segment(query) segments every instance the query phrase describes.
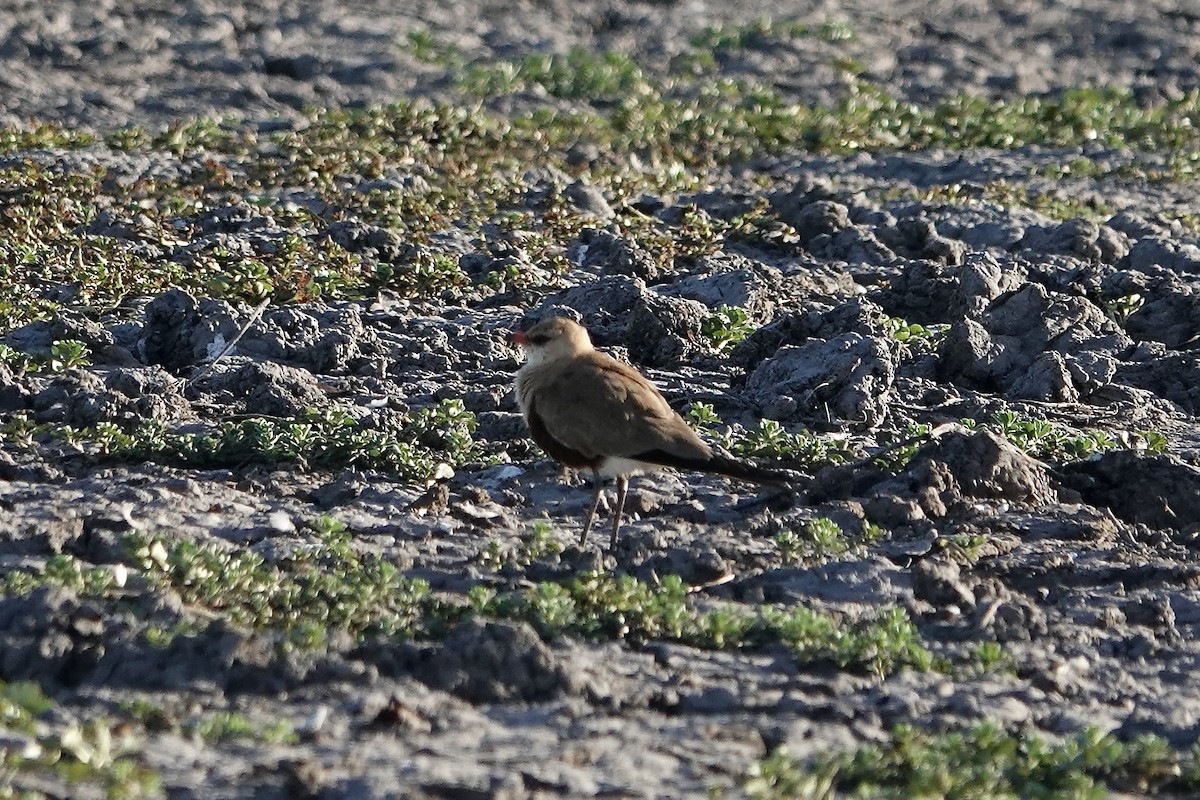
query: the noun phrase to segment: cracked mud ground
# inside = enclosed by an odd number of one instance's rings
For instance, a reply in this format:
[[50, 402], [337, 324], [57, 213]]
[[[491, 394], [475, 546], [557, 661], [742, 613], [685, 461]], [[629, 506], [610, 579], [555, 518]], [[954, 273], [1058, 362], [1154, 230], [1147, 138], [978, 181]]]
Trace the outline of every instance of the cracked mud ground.
[[[939, 732], [985, 722], [1054, 740], [1094, 727], [1126, 743], [1151, 734], [1183, 754], [1200, 739], [1200, 566], [1200, 209], [1195, 188], [1196, 137], [1112, 144], [1097, 118], [1034, 144], [973, 146], [882, 137], [845, 149], [805, 143], [692, 161], [635, 130], [616, 140], [530, 143], [529, 129], [476, 126], [465, 91], [491, 120], [532, 119], [547, 129], [592, 87], [591, 112], [623, 108], [615, 94], [704, 71], [769, 87], [778, 102], [830, 108], [868, 83], [915, 107], [969, 94], [989, 109], [1095, 86], [1151, 108], [1186, 102], [1200, 71], [1200, 19], [1184, 1], [1134, 3], [803, 3], [710, 7], [702, 3], [412, 4], [5, 3], [1, 118], [29, 132], [37, 120], [76, 134], [58, 142], [13, 135], [0, 155], [4, 337], [0, 360], [0, 680], [37, 682], [53, 706], [24, 725], [4, 725], [0, 747], [32, 764], [56, 747], [97, 770], [80, 783], [51, 765], [14, 772], [11, 787], [58, 798], [159, 792], [168, 797], [673, 797], [751, 791], [750, 768], [781, 745], [800, 762], [887, 741], [898, 724]], [[671, 474], [635, 480], [624, 534], [613, 553], [574, 545], [589, 494], [582, 479], [563, 475], [526, 437], [509, 387], [519, 358], [507, 331], [549, 312], [581, 317], [602, 347], [641, 366], [712, 441], [744, 454], [774, 457], [811, 476], [797, 497], [778, 496], [716, 477]], [[484, 193], [450, 204], [459, 133], [503, 152], [509, 135], [525, 137]], [[615, 81], [514, 72], [527, 53], [580, 53], [621, 53]], [[446, 101], [448, 128], [415, 112], [311, 112], [403, 100]], [[141, 290], [77, 277], [99, 262], [156, 276]], [[1151, 770], [1120, 790], [1182, 789]], [[348, 129], [358, 150], [344, 158], [331, 140]], [[187, 127], [195, 116], [237, 120]]]

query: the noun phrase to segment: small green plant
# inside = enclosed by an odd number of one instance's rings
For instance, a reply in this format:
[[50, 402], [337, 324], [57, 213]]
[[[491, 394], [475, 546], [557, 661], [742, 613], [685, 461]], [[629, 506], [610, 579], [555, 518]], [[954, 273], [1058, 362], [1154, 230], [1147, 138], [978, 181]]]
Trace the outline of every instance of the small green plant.
[[157, 774], [145, 767], [131, 754], [132, 742], [108, 721], [100, 718], [58, 723], [50, 731], [34, 720], [54, 707], [54, 703], [32, 682], [6, 683], [0, 680], [0, 726], [29, 742], [27, 747], [0, 748], [0, 798], [23, 798], [31, 795], [16, 792], [13, 787], [40, 783], [51, 775], [73, 786], [90, 787], [80, 793], [97, 793], [117, 800], [160, 796], [161, 786]]
[[826, 41], [831, 42], [853, 41], [856, 36], [849, 22], [838, 20], [829, 20], [822, 23], [819, 29], [819, 37]]
[[1166, 452], [1168, 448], [1169, 441], [1166, 435], [1158, 431], [1150, 430], [1138, 430], [1135, 434], [1148, 452], [1158, 454]]
[[821, 555], [833, 555], [845, 552], [848, 548], [848, 544], [837, 524], [827, 517], [822, 517], [808, 521], [806, 525], [806, 530], [813, 543], [815, 550]]
[[750, 245], [767, 250], [779, 250], [789, 252], [799, 244], [800, 237], [794, 228], [780, 220], [776, 212], [771, 209], [768, 200], [760, 197], [752, 208], [730, 220], [724, 232], [727, 239]]
[[742, 788], [747, 797], [757, 800], [832, 800], [836, 797], [831, 774], [821, 774], [815, 769], [806, 769], [790, 755], [786, 747], [777, 747], [765, 757], [751, 766], [743, 780]]
[[782, 562], [790, 564], [804, 562], [824, 563], [834, 558], [857, 550], [880, 536], [880, 529], [873, 526], [864, 529], [864, 535], [860, 537], [851, 537], [844, 534], [837, 524], [826, 516], [806, 521], [803, 534], [799, 534], [794, 530], [786, 529], [776, 534], [775, 540]]
[[518, 543], [514, 548], [498, 538], [490, 538], [478, 557], [480, 564], [490, 569], [499, 570], [510, 567], [524, 567], [534, 562], [549, 556], [556, 556], [563, 551], [563, 546], [553, 534], [553, 527], [548, 520], [535, 520], [532, 525], [520, 534]]
[[345, 523], [330, 515], [326, 514], [311, 520], [306, 525], [320, 537], [328, 541], [341, 536], [345, 535], [348, 529]]
[[708, 429], [717, 427], [723, 424], [721, 419], [711, 404], [700, 402], [693, 402], [689, 406], [685, 416], [688, 421], [694, 426]]
[[381, 264], [376, 270], [372, 282], [397, 292], [404, 297], [417, 297], [460, 296], [463, 289], [471, 283], [465, 273], [460, 269], [457, 258], [444, 254], [420, 249], [413, 254], [404, 264]]
[[900, 433], [895, 436], [894, 449], [890, 449], [872, 458], [872, 463], [884, 469], [898, 471], [904, 468], [912, 459], [925, 441], [932, 429], [931, 425], [919, 423], [909, 423]]
[[0, 596], [19, 596], [27, 594], [37, 588], [46, 585], [66, 587], [82, 595], [97, 597], [105, 596], [114, 589], [119, 587], [120, 582], [117, 576], [121, 573], [120, 569], [86, 566], [75, 557], [67, 554], [58, 554], [50, 557], [40, 571], [12, 570], [0, 577]]
[[739, 427], [727, 428], [711, 404], [697, 402], [690, 405], [685, 415], [691, 424], [706, 431], [717, 444], [732, 451], [738, 455], [787, 461], [798, 468], [809, 469], [845, 463], [855, 460], [858, 456], [840, 439], [821, 436], [807, 432], [789, 432], [777, 420], [761, 419], [755, 429], [746, 430]]
[[720, 305], [703, 323], [702, 332], [717, 352], [721, 352], [743, 340], [753, 332], [754, 328], [746, 311], [738, 307], [725, 305]]
[[7, 441], [24, 448], [32, 447], [35, 443], [35, 435], [43, 429], [35, 420], [30, 413], [21, 411], [10, 415], [6, 421], [0, 425], [0, 437]]
[[32, 149], [47, 148], [80, 148], [95, 142], [97, 136], [88, 132], [60, 127], [50, 123], [40, 123], [26, 127], [20, 127], [9, 125], [0, 125], [0, 154], [5, 154]]
[[20, 352], [9, 346], [4, 344], [0, 344], [0, 365], [6, 366], [19, 373], [27, 372], [34, 368], [36, 363], [32, 357], [25, 353]]
[[841, 441], [805, 432], [788, 433], [778, 421], [761, 419], [757, 428], [749, 431], [731, 434], [728, 441], [731, 449], [741, 455], [785, 460], [802, 467], [812, 468], [847, 463], [855, 459], [855, 454]]
[[485, 568], [498, 571], [503, 569], [515, 561], [512, 548], [508, 546], [504, 540], [498, 537], [491, 537], [477, 556], [478, 563]]
[[522, 559], [532, 562], [548, 555], [556, 555], [562, 552], [564, 546], [553, 536], [553, 528], [548, 520], [536, 520], [521, 537], [522, 548], [521, 549]]
[[1095, 177], [1105, 174], [1105, 168], [1094, 159], [1086, 157], [1076, 157], [1067, 162], [1049, 164], [1036, 170], [1035, 173], [1057, 180], [1074, 177], [1076, 178]]
[[30, 429], [28, 423], [10, 422], [3, 431], [6, 437], [26, 437], [43, 431], [96, 457], [115, 460], [145, 460], [202, 467], [240, 466], [251, 463], [298, 463], [312, 467], [346, 466], [387, 470], [414, 481], [424, 481], [438, 472], [441, 464], [458, 465], [481, 457], [473, 436], [476, 420], [456, 398], [410, 414], [397, 429], [381, 429], [364, 425], [344, 411], [333, 407], [293, 420], [256, 418], [220, 423], [208, 430], [183, 432], [169, 431], [160, 420], [146, 420], [129, 432], [107, 421], [85, 430], [67, 426]]
[[140, 126], [133, 125], [111, 131], [105, 137], [105, 143], [115, 150], [133, 152], [148, 146], [151, 138], [150, 133]]
[[236, 712], [218, 712], [185, 722], [182, 728], [183, 734], [201, 739], [211, 744], [240, 740], [247, 740], [278, 744], [293, 744], [300, 741], [291, 724], [282, 719], [265, 725], [258, 725], [244, 715]]
[[1113, 298], [1105, 303], [1104, 310], [1107, 316], [1121, 326], [1125, 327], [1130, 317], [1140, 309], [1145, 304], [1145, 300], [1139, 293], [1133, 293]]
[[28, 733], [34, 731], [33, 718], [53, 708], [54, 702], [44, 694], [39, 685], [31, 681], [18, 681], [12, 683], [0, 682], [0, 718], [6, 725]]
[[806, 800], [812, 797], [850, 796], [872, 800], [900, 797], [936, 798], [940, 799], [1041, 797], [1050, 798], [1105, 798], [1111, 790], [1134, 791], [1139, 794], [1180, 793], [1191, 796], [1200, 785], [1196, 780], [1196, 752], [1178, 753], [1159, 737], [1144, 734], [1125, 743], [1091, 727], [1061, 742], [1050, 742], [1036, 735], [1008, 733], [988, 722], [969, 729], [935, 734], [900, 725], [891, 734], [891, 742], [863, 747], [856, 751], [819, 757], [802, 764], [778, 749], [750, 768], [743, 785], [749, 797]]
[[409, 48], [418, 60], [428, 64], [448, 66], [460, 66], [462, 58], [457, 48], [438, 40], [434, 34], [426, 30], [412, 30], [407, 35], [407, 43]]
[[566, 54], [529, 54], [517, 60], [501, 61], [490, 64], [472, 64], [460, 79], [460, 86], [471, 94], [488, 97], [520, 91], [537, 85], [551, 96], [567, 99], [591, 101], [624, 96], [646, 91], [648, 83], [640, 68], [627, 56], [616, 52], [598, 53], [582, 48], [573, 48]]
[[166, 627], [154, 624], [149, 625], [142, 630], [142, 638], [147, 645], [156, 649], [167, 649], [179, 636], [191, 636], [200, 633], [204, 626], [197, 620], [181, 620]]
[[134, 561], [152, 583], [172, 587], [185, 600], [221, 614], [237, 624], [284, 630], [299, 645], [318, 643], [323, 638], [318, 631], [338, 628], [361, 638], [369, 635], [412, 636], [438, 626], [439, 604], [424, 581], [404, 577], [396, 566], [384, 558], [354, 554], [344, 533], [338, 531], [321, 538], [318, 546], [301, 551], [280, 565], [271, 565], [252, 552], [186, 541], [169, 544], [137, 534], [130, 534], [129, 545]]
[[140, 725], [152, 730], [168, 730], [174, 728], [174, 723], [169, 713], [161, 702], [156, 702], [144, 697], [121, 701], [119, 706], [123, 714]]
[[1158, 431], [1136, 431], [1119, 436], [1101, 430], [1075, 431], [1042, 419], [1028, 418], [1008, 409], [995, 412], [990, 422], [982, 423], [975, 420], [961, 420], [964, 425], [971, 429], [983, 428], [998, 433], [1019, 449], [1040, 459], [1052, 461], [1067, 461], [1080, 460], [1115, 449], [1143, 449], [1153, 452], [1164, 452], [1168, 445], [1166, 437]]
[[56, 341], [52, 343], [49, 355], [38, 357], [18, 351], [6, 345], [0, 344], [0, 363], [20, 372], [44, 369], [54, 372], [62, 372], [69, 369], [90, 366], [90, 351], [85, 342], [68, 339]]
[[794, 564], [800, 561], [806, 552], [805, 544], [801, 536], [791, 529], [780, 530], [775, 536], [774, 540], [782, 562], [786, 564]]
[[[710, 26], [690, 39], [691, 46], [702, 51], [737, 50], [764, 46], [774, 41], [789, 41], [806, 36], [813, 32], [811, 26], [793, 19], [782, 19], [760, 18], [751, 22], [739, 25]], [[828, 41], [838, 41], [840, 37], [824, 35], [827, 28], [832, 28], [836, 23], [826, 22], [819, 27], [819, 34]]]
[[902, 344], [914, 344], [918, 342], [924, 342], [935, 345], [943, 339], [950, 326], [946, 324], [932, 324], [926, 327], [916, 323], [910, 323], [898, 317], [887, 317], [887, 324], [888, 332], [892, 339]]
[[783, 642], [801, 663], [828, 662], [884, 675], [906, 666], [927, 670], [933, 666], [933, 658], [923, 647], [915, 627], [901, 609], [888, 609], [873, 617], [854, 621], [843, 620], [801, 607], [766, 607], [751, 613], [729, 606], [701, 612], [688, 603], [688, 589], [677, 576], [667, 576], [657, 585], [649, 585], [630, 576], [615, 577], [606, 573], [587, 573], [565, 584], [543, 582], [523, 591], [504, 593], [483, 592], [471, 593], [472, 614], [526, 620], [547, 638], [569, 633], [590, 638], [668, 639], [710, 649], [745, 648], [769, 642]]
[[973, 660], [975, 665], [981, 673], [994, 673], [1000, 671], [1012, 671], [1016, 669], [1011, 657], [1006, 653], [1002, 645], [997, 642], [986, 641], [978, 644], [974, 649]]
[[957, 533], [947, 537], [939, 537], [934, 544], [934, 548], [955, 562], [966, 565], [973, 565], [978, 561], [983, 552], [983, 548], [989, 541], [988, 537], [982, 534], [966, 533]]
[[[679, 222], [671, 231], [674, 254], [677, 259], [694, 260], [718, 252], [724, 241], [724, 233], [726, 226], [701, 209], [692, 204], [681, 209]], [[721, 313], [719, 308], [717, 314]]]

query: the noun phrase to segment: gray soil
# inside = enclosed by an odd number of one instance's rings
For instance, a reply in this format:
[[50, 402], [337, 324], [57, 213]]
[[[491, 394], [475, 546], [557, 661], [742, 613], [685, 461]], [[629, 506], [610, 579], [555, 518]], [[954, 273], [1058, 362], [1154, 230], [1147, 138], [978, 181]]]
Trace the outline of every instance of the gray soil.
[[574, 46], [626, 52], [647, 67], [663, 67], [706, 27], [751, 22], [763, 18], [848, 23], [856, 41], [832, 46], [817, 41], [740, 55], [736, 70], [764, 78], [801, 101], [817, 101], [838, 95], [845, 78], [829, 65], [833, 54], [861, 61], [869, 79], [915, 101], [961, 92], [997, 96], [1079, 86], [1126, 87], [1147, 99], [1176, 96], [1197, 86], [1200, 16], [1191, 0], [1086, 1], [1014, 0], [826, 0], [822, 2], [573, 2], [367, 2], [327, 3], [287, 0], [240, 4], [224, 2], [93, 2], [66, 3], [8, 0], [0, 8], [0, 90], [4, 99], [0, 112], [11, 120], [38, 118], [106, 129], [135, 123], [155, 126], [195, 115], [253, 118], [297, 117], [305, 107], [391, 101], [402, 96], [438, 97], [440, 70], [421, 62], [401, 46], [411, 32], [428, 32], [471, 59], [506, 57], [532, 51], [565, 52]]
[[[125, 531], [250, 547], [271, 560], [307, 541], [297, 525], [326, 513], [348, 524], [362, 550], [379, 553], [445, 592], [485, 581], [545, 580], [589, 562], [646, 579], [675, 573], [697, 587], [699, 604], [795, 602], [855, 619], [896, 604], [907, 610], [933, 652], [960, 662], [982, 641], [1002, 643], [1011, 670], [901, 671], [886, 678], [798, 662], [782, 651], [712, 652], [674, 644], [541, 640], [525, 625], [471, 624], [434, 643], [332, 642], [319, 655], [278, 650], [267, 635], [217, 625], [157, 650], [138, 637], [144, 627], [199, 619], [170, 595], [140, 597], [120, 615], [58, 589], [0, 600], [0, 679], [38, 679], [68, 716], [117, 715], [121, 699], [151, 697], [174, 722], [220, 709], [293, 725], [299, 744], [204, 744], [172, 728], [147, 734], [143, 758], [161, 773], [169, 797], [677, 797], [735, 788], [748, 765], [779, 744], [801, 757], [881, 741], [898, 722], [940, 728], [985, 720], [1054, 735], [1096, 726], [1125, 738], [1151, 732], [1186, 750], [1200, 737], [1200, 567], [1194, 564], [1200, 515], [1200, 239], [1168, 216], [1200, 211], [1194, 187], [1104, 179], [1030, 179], [1033, 169], [1087, 155], [1113, 164], [1152, 157], [1082, 145], [1069, 151], [941, 152], [763, 159], [698, 196], [660, 199], [662, 216], [686, 201], [727, 217], [761, 194], [801, 237], [790, 253], [731, 247], [674, 276], [646, 272], [628, 243], [600, 229], [575, 246], [566, 290], [530, 301], [451, 308], [384, 301], [268, 309], [231, 355], [182, 392], [171, 375], [188, 375], [249, 318], [251, 310], [171, 292], [148, 301], [127, 321], [106, 326], [66, 317], [9, 333], [4, 342], [34, 353], [63, 337], [89, 341], [98, 363], [57, 377], [0, 375], [0, 409], [81, 426], [151, 417], [186, 425], [218, 413], [288, 416], [332, 400], [369, 419], [383, 408], [461, 397], [480, 420], [478, 436], [507, 465], [461, 471], [449, 480], [446, 510], [411, 507], [424, 489], [380, 473], [255, 468], [207, 472], [153, 465], [104, 467], [73, 457], [0, 447], [0, 570], [30, 567], [61, 551], [105, 565]], [[998, 97], [1068, 86], [1127, 87], [1148, 102], [1192, 90], [1200, 78], [1200, 17], [1190, 0], [1052, 0], [733, 3], [466, 2], [72, 3], [0, 2], [0, 121], [47, 120], [105, 130], [133, 123], [157, 127], [197, 114], [234, 116], [264, 125], [299, 119], [303, 108], [439, 96], [443, 76], [401, 46], [410, 31], [429, 31], [473, 59], [584, 47], [621, 50], [661, 68], [704, 26], [770, 17], [849, 22], [857, 38], [836, 51], [863, 62], [868, 78], [914, 101], [962, 91]], [[752, 426], [764, 417], [882, 445], [914, 423], [937, 425], [1005, 410], [1122, 436], [1152, 428], [1170, 437], [1168, 455], [1123, 451], [1051, 468], [990, 435], [957, 428], [926, 444], [898, 475], [868, 468], [818, 473], [793, 504], [752, 503], [757, 490], [716, 477], [671, 474], [635, 481], [631, 518], [614, 553], [581, 552], [572, 546], [589, 494], [526, 441], [509, 387], [519, 361], [505, 333], [524, 319], [569, 307], [602, 339], [646, 370], [678, 406], [709, 401], [726, 421]], [[1003, 177], [1075, 201], [1100, 198], [1117, 213], [1104, 221], [1058, 221], [991, 203], [927, 204], [885, 198], [936, 184], [980, 185]], [[822, 102], [844, 91], [825, 42], [743, 52], [738, 68], [805, 102]], [[784, 564], [773, 536], [825, 516], [853, 535], [871, 521], [889, 532], [883, 541], [822, 563]], [[547, 515], [566, 550], [516, 576], [491, 574], [479, 557], [494, 537], [508, 544]], [[67, 169], [166, 173], [180, 166], [168, 156], [144, 161], [101, 148], [29, 155]], [[699, 320], [721, 303], [745, 307], [760, 330], [732, 351], [717, 355], [700, 343]], [[199, 247], [271, 235], [233, 206], [188, 229]], [[940, 344], [900, 346], [887, 333], [886, 317], [951, 326]], [[1146, 302], [1120, 326], [1105, 314], [1103, 300], [1138, 293]], [[982, 552], [961, 564], [939, 541], [983, 536]], [[584, 192], [579, 205], [603, 215], [605, 199]]]

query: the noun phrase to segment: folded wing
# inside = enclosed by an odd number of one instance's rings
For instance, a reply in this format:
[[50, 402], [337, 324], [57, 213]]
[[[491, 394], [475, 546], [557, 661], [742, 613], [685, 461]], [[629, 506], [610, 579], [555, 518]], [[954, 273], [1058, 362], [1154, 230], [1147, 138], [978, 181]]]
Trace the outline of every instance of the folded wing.
[[535, 400], [537, 411], [546, 433], [563, 446], [586, 457], [623, 457], [636, 459], [640, 454], [658, 451], [685, 458], [708, 458], [712, 453], [653, 386], [634, 369], [602, 353], [592, 352], [567, 364], [542, 386]]

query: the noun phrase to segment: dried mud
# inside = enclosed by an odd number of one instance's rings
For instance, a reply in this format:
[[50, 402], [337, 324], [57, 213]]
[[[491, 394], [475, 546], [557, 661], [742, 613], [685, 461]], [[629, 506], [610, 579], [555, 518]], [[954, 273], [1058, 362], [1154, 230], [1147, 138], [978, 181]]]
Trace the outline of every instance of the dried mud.
[[[886, 677], [798, 662], [782, 650], [710, 651], [664, 642], [543, 641], [526, 624], [471, 621], [439, 641], [331, 640], [317, 651], [283, 649], [271, 635], [214, 623], [156, 649], [141, 634], [204, 619], [170, 592], [133, 593], [118, 612], [58, 587], [0, 600], [0, 678], [37, 680], [70, 715], [116, 714], [121, 699], [151, 697], [174, 723], [203, 711], [236, 710], [259, 722], [288, 721], [300, 742], [207, 745], [172, 728], [148, 732], [142, 758], [161, 773], [169, 797], [699, 797], [715, 785], [733, 793], [748, 765], [778, 744], [803, 757], [882, 740], [898, 722], [937, 728], [986, 720], [1058, 735], [1095, 725], [1125, 738], [1152, 732], [1185, 749], [1200, 739], [1200, 566], [1200, 237], [1162, 215], [1199, 208], [1193, 186], [1029, 177], [1032, 168], [1083, 154], [1120, 161], [1129, 154], [1084, 145], [1076, 150], [773, 157], [699, 196], [655, 198], [664, 220], [688, 203], [721, 218], [761, 196], [801, 237], [790, 253], [734, 246], [699, 260], [687, 274], [661, 274], [600, 222], [573, 246], [565, 290], [466, 307], [383, 299], [268, 309], [221, 362], [197, 373], [252, 317], [252, 309], [172, 291], [150, 299], [124, 321], [104, 324], [66, 315], [7, 333], [4, 343], [36, 355], [65, 337], [89, 343], [94, 364], [55, 375], [0, 373], [0, 413], [26, 412], [40, 423], [128, 426], [149, 417], [176, 428], [248, 414], [286, 417], [336, 405], [380, 427], [402, 412], [458, 397], [480, 420], [476, 436], [499, 464], [458, 470], [432, 504], [426, 488], [385, 472], [249, 466], [230, 470], [97, 463], [61, 448], [0, 447], [0, 569], [30, 568], [61, 552], [101, 566], [122, 560], [121, 538], [131, 531], [251, 549], [271, 561], [308, 542], [303, 522], [327, 513], [348, 525], [356, 546], [447, 592], [554, 577], [590, 564], [649, 580], [672, 573], [699, 587], [698, 603], [797, 603], [856, 619], [892, 605], [906, 609], [933, 653], [964, 664], [980, 641], [1002, 643], [1007, 669], [897, 672]], [[664, 62], [704, 24], [759, 17], [767, 8], [664, 3], [438, 4], [136, 4], [6, 3], [3, 113], [103, 127], [213, 112], [260, 120], [303, 108], [438, 94], [394, 43], [415, 28], [451, 37], [468, 53], [594, 45]], [[526, 439], [509, 386], [519, 358], [506, 333], [524, 320], [565, 308], [579, 314], [603, 345], [641, 365], [679, 407], [702, 400], [731, 424], [769, 418], [877, 446], [897, 440], [915, 423], [937, 426], [1005, 411], [1122, 436], [1155, 429], [1170, 439], [1166, 454], [1121, 450], [1052, 466], [986, 431], [955, 427], [920, 448], [897, 474], [870, 464], [820, 471], [794, 503], [759, 502], [755, 489], [713, 477], [671, 474], [635, 481], [630, 518], [615, 552], [580, 551], [573, 542], [589, 495], [582, 481], [567, 479]], [[851, 20], [870, 76], [914, 99], [952, 90], [999, 94], [1092, 83], [1168, 97], [1197, 82], [1197, 18], [1182, 1], [1135, 3], [903, 3], [799, 3], [771, 14]], [[1112, 218], [1058, 222], [1028, 210], [881, 199], [890, 191], [1006, 177], [1074, 199], [1103, 195]], [[772, 537], [821, 516], [856, 536], [868, 522], [887, 530], [883, 540], [820, 563], [786, 563]], [[745, 67], [814, 102], [839, 90], [818, 49], [760, 52]], [[281, 234], [234, 205], [192, 231], [168, 259]], [[494, 572], [481, 559], [493, 538], [509, 543], [545, 517], [565, 550], [522, 569]], [[746, 308], [758, 330], [734, 348], [715, 353], [700, 327], [720, 304]], [[395, 244], [384, 232], [338, 224], [321, 233], [380, 261]], [[101, 147], [30, 155], [71, 171], [130, 158]], [[888, 317], [949, 326], [941, 341], [899, 344], [888, 332]], [[1105, 312], [1105, 301], [1137, 292], [1145, 303], [1120, 324]], [[165, 154], [128, 170], [161, 176], [186, 167]], [[605, 198], [576, 186], [575, 205], [604, 218]], [[946, 541], [982, 541], [967, 558]]]

